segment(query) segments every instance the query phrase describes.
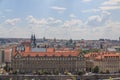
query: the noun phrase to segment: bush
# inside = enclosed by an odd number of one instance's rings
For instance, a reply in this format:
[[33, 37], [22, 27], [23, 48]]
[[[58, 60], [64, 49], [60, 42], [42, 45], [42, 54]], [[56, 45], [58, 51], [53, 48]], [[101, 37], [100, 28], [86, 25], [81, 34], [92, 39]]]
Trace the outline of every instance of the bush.
[[110, 73], [109, 70], [106, 70], [106, 73], [109, 74]]
[[99, 71], [99, 67], [97, 66], [95, 66], [92, 71], [94, 73], [98, 73]]
[[102, 74], [104, 74], [104, 72], [102, 71], [99, 72]]
[[79, 71], [78, 74], [79, 75], [83, 75], [84, 72], [83, 71]]
[[120, 68], [118, 72], [119, 74], [120, 72]]

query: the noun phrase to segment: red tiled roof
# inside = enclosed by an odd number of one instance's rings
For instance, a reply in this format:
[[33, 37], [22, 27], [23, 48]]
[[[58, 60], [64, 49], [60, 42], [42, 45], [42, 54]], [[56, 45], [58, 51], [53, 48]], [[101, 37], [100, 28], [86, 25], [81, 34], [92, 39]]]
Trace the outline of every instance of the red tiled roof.
[[108, 54], [98, 55], [99, 56], [95, 57], [95, 60], [101, 60], [102, 58], [109, 57], [119, 57], [120, 59], [120, 54], [112, 53], [108, 53], [110, 54], [106, 53]]
[[80, 54], [77, 52], [22, 52], [22, 54], [21, 52], [22, 56], [29, 56], [27, 55], [32, 56], [59, 56], [57, 57], [62, 56], [78, 56]]
[[[45, 49], [48, 51], [44, 52], [31, 52], [30, 47], [29, 46], [25, 46], [25, 51], [23, 52], [18, 52], [23, 56], [78, 56], [79, 55], [79, 51], [71, 50], [63, 50], [55, 51], [54, 48], [49, 48]], [[15, 56], [16, 52], [17, 53], [15, 48], [17, 47], [14, 47], [13, 50], [13, 54], [11, 55]]]
[[95, 60], [101, 60], [102, 58], [102, 56], [99, 56], [95, 57]]
[[112, 54], [105, 54], [102, 56], [106, 57], [105, 56], [113, 57], [120, 56], [119, 54], [114, 54], [110, 53]]
[[85, 58], [89, 58], [90, 56], [90, 54], [85, 54], [84, 56]]
[[97, 52], [99, 53], [94, 52], [96, 53], [91, 53], [83, 55], [86, 57], [84, 58], [91, 58], [96, 60], [101, 59], [105, 57], [120, 57], [120, 52], [119, 54], [114, 52]]

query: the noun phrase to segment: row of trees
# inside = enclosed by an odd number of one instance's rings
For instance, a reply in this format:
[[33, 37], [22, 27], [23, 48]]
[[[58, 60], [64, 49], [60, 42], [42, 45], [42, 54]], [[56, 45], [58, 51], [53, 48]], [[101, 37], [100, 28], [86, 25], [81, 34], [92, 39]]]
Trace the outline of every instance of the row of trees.
[[[41, 70], [35, 71], [27, 73], [25, 72], [21, 72], [18, 70], [14, 71], [13, 70], [11, 74], [27, 74], [40, 75], [59, 75], [60, 74], [65, 75], [69, 75], [67, 74], [71, 72], [66, 71], [62, 73], [61, 73], [58, 71], [53, 71], [51, 72], [44, 70], [45, 71]], [[85, 71], [78, 71], [71, 74], [80, 75], [86, 74], [85, 73]]]
[[[50, 74], [48, 75], [52, 74], [57, 75], [59, 74], [59, 71], [57, 70], [52, 71], [52, 72], [40, 70], [36, 71], [33, 71], [32, 74], [36, 74], [41, 75]], [[13, 71], [12, 67], [11, 69], [7, 64], [4, 68], [5, 71], [10, 73], [17, 74], [25, 74], [25, 72], [19, 72], [19, 70], [12, 72]], [[92, 73], [100, 73], [105, 74], [103, 73], [109, 74], [111, 72], [109, 70], [103, 71], [105, 72], [101, 71], [100, 70], [98, 66], [95, 66], [92, 70], [91, 68]], [[78, 71], [72, 74], [80, 75], [85, 74], [85, 71]], [[66, 74], [66, 71], [63, 73], [61, 74]], [[120, 72], [120, 68], [118, 72], [119, 74]]]
[[96, 49], [84, 50], [81, 49], [81, 51], [80, 49], [81, 53], [88, 54], [86, 53], [95, 52], [99, 52], [100, 50], [101, 49]]
[[[104, 72], [99, 70], [99, 67], [97, 66], [95, 66], [92, 70], [93, 73], [100, 73], [105, 74], [103, 73], [109, 74], [110, 72], [108, 69]], [[119, 74], [120, 72], [120, 68], [118, 72]]]

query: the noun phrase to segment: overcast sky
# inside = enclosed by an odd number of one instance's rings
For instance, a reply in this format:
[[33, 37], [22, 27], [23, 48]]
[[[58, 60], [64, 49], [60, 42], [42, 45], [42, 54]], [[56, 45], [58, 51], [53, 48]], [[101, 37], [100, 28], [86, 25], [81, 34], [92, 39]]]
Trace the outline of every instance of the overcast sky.
[[101, 38], [114, 39], [118, 39], [120, 36], [120, 0], [0, 0], [0, 37], [6, 37], [15, 38], [13, 37], [22, 38], [29, 38], [32, 33], [34, 33], [35, 34], [37, 38], [42, 38], [44, 37], [49, 38], [68, 39], [72, 38], [73, 39], [97, 39]]

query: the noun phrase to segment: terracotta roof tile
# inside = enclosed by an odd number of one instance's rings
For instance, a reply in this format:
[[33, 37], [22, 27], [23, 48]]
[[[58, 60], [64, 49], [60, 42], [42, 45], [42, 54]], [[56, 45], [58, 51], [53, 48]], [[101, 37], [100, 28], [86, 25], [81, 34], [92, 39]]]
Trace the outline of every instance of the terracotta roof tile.
[[120, 57], [120, 53], [110, 52], [99, 52], [97, 53], [92, 53], [86, 54], [84, 55], [86, 59], [87, 58], [100, 59], [106, 57], [104, 56], [109, 57], [118, 57], [116, 56]]
[[[79, 51], [71, 50], [62, 50], [56, 51], [52, 48], [48, 48], [46, 52], [33, 52], [29, 49], [31, 48], [27, 46], [25, 48], [25, 52], [18, 52], [23, 56], [78, 56], [79, 55]], [[16, 53], [16, 47], [14, 47], [13, 50], [13, 57]]]
[[22, 54], [21, 52], [22, 56], [29, 56], [27, 55], [32, 56], [59, 56], [57, 57], [62, 56], [78, 56], [80, 54], [77, 52], [22, 52]]

